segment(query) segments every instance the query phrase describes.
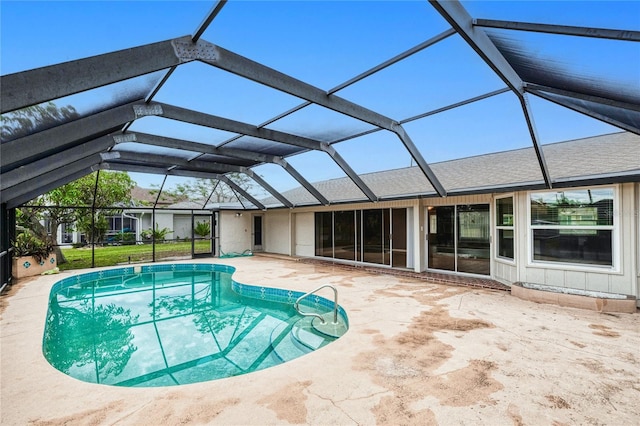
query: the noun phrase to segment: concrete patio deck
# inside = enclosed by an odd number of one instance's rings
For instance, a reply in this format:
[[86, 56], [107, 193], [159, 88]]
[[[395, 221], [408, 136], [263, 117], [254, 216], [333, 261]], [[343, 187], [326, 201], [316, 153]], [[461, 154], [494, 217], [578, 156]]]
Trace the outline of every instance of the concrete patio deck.
[[636, 425], [640, 414], [640, 314], [610, 314], [534, 303], [512, 297], [509, 292], [439, 284], [412, 277], [367, 272], [363, 270], [256, 256], [214, 260], [237, 268], [234, 280], [244, 283], [308, 291], [326, 283], [338, 287], [341, 304], [349, 314], [350, 330], [339, 340], [319, 350], [282, 365], [243, 376], [177, 387], [151, 388], [125, 388], [83, 383], [52, 368], [42, 356], [42, 337], [49, 293], [52, 285], [63, 277], [87, 271], [72, 271], [22, 281], [3, 297], [0, 324], [1, 389], [0, 421], [1, 425], [150, 425], [199, 424], [242, 425], [288, 424], [341, 425], [455, 425], [460, 424], [513, 425]]

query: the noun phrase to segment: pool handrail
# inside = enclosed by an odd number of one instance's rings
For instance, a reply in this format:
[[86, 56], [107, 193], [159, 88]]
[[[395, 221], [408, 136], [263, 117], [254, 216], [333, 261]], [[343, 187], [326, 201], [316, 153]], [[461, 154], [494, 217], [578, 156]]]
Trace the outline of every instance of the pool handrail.
[[305, 312], [301, 311], [299, 305], [301, 300], [309, 296], [322, 289], [327, 287], [332, 289], [334, 293], [333, 325], [338, 323], [338, 294], [337, 290], [334, 286], [326, 284], [328, 285], [323, 285], [313, 290], [308, 292], [301, 296], [295, 301], [294, 306], [296, 310], [300, 315], [307, 316], [311, 316], [319, 318], [322, 324], [326, 323], [325, 319], [320, 315], [316, 313], [310, 312]]

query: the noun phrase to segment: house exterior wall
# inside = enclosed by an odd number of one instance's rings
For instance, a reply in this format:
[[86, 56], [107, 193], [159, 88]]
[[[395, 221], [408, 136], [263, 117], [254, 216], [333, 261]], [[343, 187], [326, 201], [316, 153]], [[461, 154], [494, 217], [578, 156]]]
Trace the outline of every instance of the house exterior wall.
[[[222, 255], [232, 253], [240, 253], [251, 249], [251, 220], [252, 216], [249, 212], [233, 211], [219, 211], [219, 254]], [[237, 217], [236, 214], [243, 214]]]
[[176, 214], [173, 218], [173, 223], [172, 228], [174, 232], [171, 236], [174, 239], [179, 239], [192, 238], [191, 225], [191, 215], [184, 215]]
[[[173, 231], [173, 213], [167, 213], [156, 210], [155, 217], [155, 223], [154, 229], [163, 230], [161, 229], [167, 228]], [[166, 237], [167, 239], [171, 239], [175, 238], [175, 233], [169, 233]]]
[[[529, 203], [531, 191], [520, 192], [406, 200], [372, 203], [359, 203], [264, 211], [265, 244], [264, 251], [306, 257], [315, 257], [315, 212], [392, 208], [407, 208], [408, 229], [413, 233], [406, 238], [414, 262], [407, 262], [417, 271], [426, 271], [426, 256], [428, 252], [426, 215], [428, 207], [476, 204], [488, 204], [490, 209], [491, 257], [491, 277], [506, 284], [511, 284], [520, 281], [582, 290], [615, 293], [640, 297], [640, 218], [638, 213], [640, 204], [640, 183], [627, 183], [607, 186], [615, 188], [616, 199], [614, 203], [614, 268], [547, 262], [532, 262], [532, 257]], [[496, 200], [505, 197], [513, 197], [513, 227], [514, 235], [513, 260], [497, 257]], [[221, 232], [221, 242], [231, 250], [242, 251], [252, 242], [248, 231], [252, 223], [245, 220], [249, 215], [239, 218], [233, 217], [234, 213], [225, 212]]]
[[296, 256], [307, 257], [313, 257], [315, 254], [315, 249], [314, 240], [315, 236], [314, 229], [315, 224], [314, 219], [314, 212], [301, 212], [294, 214], [295, 220], [295, 248], [294, 253]]
[[264, 250], [269, 252], [288, 255], [292, 255], [291, 244], [291, 237], [292, 229], [289, 210], [275, 210], [269, 214], [265, 214], [263, 226]]

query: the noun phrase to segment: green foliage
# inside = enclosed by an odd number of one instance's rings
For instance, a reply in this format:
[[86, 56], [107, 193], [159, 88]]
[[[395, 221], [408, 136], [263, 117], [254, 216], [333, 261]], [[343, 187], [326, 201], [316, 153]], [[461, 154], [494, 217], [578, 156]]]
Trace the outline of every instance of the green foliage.
[[206, 237], [210, 236], [211, 230], [210, 223], [208, 222], [197, 222], [194, 228], [194, 233], [199, 236], [202, 237]]
[[76, 224], [79, 230], [83, 232], [89, 242], [99, 242], [104, 240], [104, 237], [109, 227], [105, 214], [98, 211], [97, 210], [93, 222], [92, 220], [91, 211], [84, 211], [85, 215], [79, 215]]
[[115, 240], [120, 243], [126, 245], [130, 245], [135, 243], [136, 236], [134, 232], [130, 232], [120, 231], [115, 236]]
[[146, 230], [141, 231], [141, 235], [143, 239], [149, 240], [153, 239], [157, 242], [164, 241], [167, 235], [174, 232], [168, 228], [159, 229], [158, 230], [159, 226], [156, 222], [156, 230], [150, 228]]
[[25, 231], [17, 235], [16, 239], [13, 243], [14, 251], [14, 257], [29, 256], [33, 256], [38, 263], [48, 258], [49, 254], [53, 252], [54, 248], [52, 244], [39, 238], [30, 231], [26, 229]]
[[[178, 185], [172, 190], [163, 190], [163, 195], [172, 197], [176, 199], [189, 199], [204, 203], [208, 198], [211, 203], [219, 203], [237, 201], [237, 195], [230, 186], [215, 179], [198, 179], [193, 179]], [[230, 173], [226, 175], [240, 187], [246, 191], [249, 192], [256, 188], [255, 182], [245, 174], [237, 173]]]
[[[97, 242], [102, 241], [108, 229], [107, 217], [119, 213], [121, 209], [107, 208], [107, 207], [131, 205], [131, 191], [136, 184], [126, 172], [101, 171], [99, 175], [98, 184], [96, 189], [96, 173], [89, 174], [75, 181], [55, 189], [38, 198], [36, 202], [39, 205], [65, 206], [65, 208], [47, 209], [48, 216], [54, 224], [54, 218], [60, 218], [55, 221], [57, 233], [57, 223], [75, 223], [78, 230], [85, 233], [89, 242]], [[67, 206], [84, 206], [89, 207], [96, 206], [94, 221], [92, 221], [91, 208], [74, 209]], [[52, 234], [55, 234], [52, 225]]]

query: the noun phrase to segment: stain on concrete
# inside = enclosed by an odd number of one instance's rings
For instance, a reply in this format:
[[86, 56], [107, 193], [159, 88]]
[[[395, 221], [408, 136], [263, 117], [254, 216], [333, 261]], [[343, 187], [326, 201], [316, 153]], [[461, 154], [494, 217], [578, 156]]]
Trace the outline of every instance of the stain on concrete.
[[307, 394], [306, 389], [313, 383], [310, 381], [303, 381], [294, 383], [283, 388], [279, 389], [259, 400], [258, 403], [275, 412], [278, 418], [293, 424], [302, 424], [306, 423], [307, 417], [307, 409], [305, 403], [307, 399]]

